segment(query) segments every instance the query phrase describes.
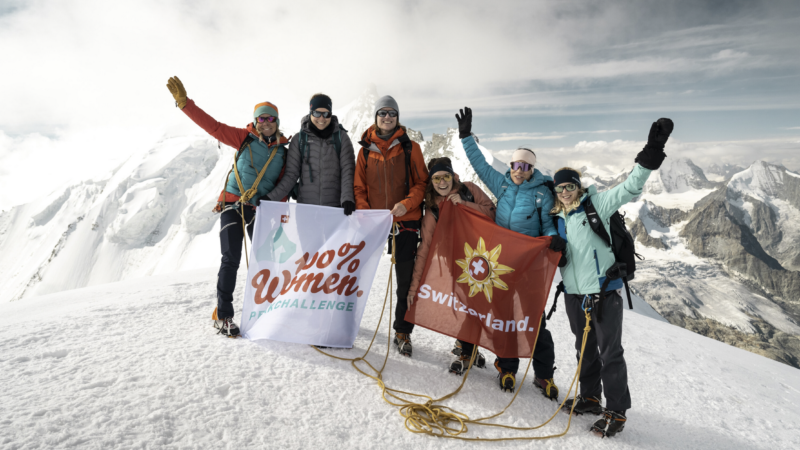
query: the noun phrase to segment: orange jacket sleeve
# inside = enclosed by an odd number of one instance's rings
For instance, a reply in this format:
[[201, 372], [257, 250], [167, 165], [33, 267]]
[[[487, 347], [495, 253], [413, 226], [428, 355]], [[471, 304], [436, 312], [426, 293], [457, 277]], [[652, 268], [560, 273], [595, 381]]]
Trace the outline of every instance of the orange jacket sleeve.
[[408, 197], [400, 202], [410, 211], [420, 208], [424, 197], [424, 193], [428, 182], [428, 171], [419, 144], [412, 142], [412, 150], [410, 160], [410, 166], [411, 184]]
[[197, 106], [193, 100], [187, 99], [186, 105], [182, 110], [190, 119], [212, 136], [225, 144], [238, 150], [242, 143], [249, 133], [246, 129], [234, 127], [218, 122], [204, 111]]
[[464, 183], [472, 194], [475, 202], [464, 202], [464, 205], [480, 212], [494, 221], [496, 213], [496, 208], [490, 197], [485, 193], [476, 185], [470, 182], [464, 182]]
[[366, 162], [363, 150], [356, 153], [358, 154], [356, 164], [354, 176], [354, 194], [356, 206], [356, 209], [371, 209], [368, 202], [366, 174]]

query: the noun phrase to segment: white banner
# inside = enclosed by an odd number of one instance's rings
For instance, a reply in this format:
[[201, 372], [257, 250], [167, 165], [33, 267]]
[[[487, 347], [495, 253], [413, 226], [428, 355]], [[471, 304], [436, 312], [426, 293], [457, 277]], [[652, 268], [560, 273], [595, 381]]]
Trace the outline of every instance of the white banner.
[[332, 347], [352, 347], [355, 340], [379, 261], [392, 224], [392, 217], [388, 210], [357, 210], [350, 216], [345, 216], [342, 209], [338, 208], [279, 202], [262, 202], [257, 210], [240, 330], [244, 337], [251, 340], [264, 339]]

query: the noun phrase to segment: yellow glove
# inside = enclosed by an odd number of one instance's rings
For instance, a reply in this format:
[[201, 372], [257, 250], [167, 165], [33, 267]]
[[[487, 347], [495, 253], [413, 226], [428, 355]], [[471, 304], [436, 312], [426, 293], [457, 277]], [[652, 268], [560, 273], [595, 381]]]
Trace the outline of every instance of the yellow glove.
[[175, 77], [171, 77], [168, 81], [167, 87], [173, 96], [176, 102], [176, 106], [182, 109], [186, 106], [187, 98], [186, 91], [182, 83], [176, 75]]

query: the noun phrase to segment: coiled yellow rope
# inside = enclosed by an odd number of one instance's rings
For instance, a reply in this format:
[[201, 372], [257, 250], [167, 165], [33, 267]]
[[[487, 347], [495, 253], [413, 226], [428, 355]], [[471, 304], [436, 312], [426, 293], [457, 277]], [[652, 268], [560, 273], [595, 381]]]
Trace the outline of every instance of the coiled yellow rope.
[[[257, 188], [268, 166], [275, 156], [280, 145], [279, 138], [276, 140], [276, 144], [268, 160], [264, 165], [258, 174], [251, 188], [245, 191], [237, 168], [238, 158], [234, 160], [233, 168], [235, 176], [241, 196], [239, 200], [240, 206], [240, 214], [242, 221], [243, 231], [243, 235], [247, 268], [249, 269], [249, 253], [247, 247], [247, 236], [245, 219], [243, 205], [249, 201], [257, 192]], [[251, 163], [253, 163], [252, 150], [249, 143], [247, 146], [250, 151]]]
[[[579, 360], [575, 374], [564, 399], [551, 417], [542, 424], [531, 427], [521, 427], [483, 422], [498, 417], [505, 413], [515, 400], [521, 390], [531, 365], [526, 363], [526, 371], [513, 398], [503, 410], [495, 414], [477, 419], [471, 419], [466, 415], [440, 403], [457, 395], [465, 384], [478, 352], [478, 346], [474, 345], [469, 366], [456, 390], [438, 399], [434, 399], [427, 395], [402, 391], [387, 387], [382, 378], [382, 373], [385, 368], [391, 346], [391, 320], [389, 324], [386, 355], [379, 371], [365, 359], [370, 352], [386, 310], [386, 301], [389, 300], [389, 311], [393, 310], [391, 289], [395, 263], [395, 237], [398, 225], [393, 224], [392, 256], [390, 270], [384, 302], [378, 324], [368, 347], [362, 357], [352, 358], [344, 358], [329, 354], [314, 346], [312, 348], [329, 357], [340, 360], [349, 361], [358, 372], [376, 381], [381, 390], [382, 397], [386, 403], [399, 408], [400, 415], [405, 418], [405, 427], [409, 432], [445, 438], [472, 441], [540, 440], [564, 436], [569, 431], [575, 405], [574, 401], [566, 428], [562, 433], [552, 435], [491, 438], [471, 437], [461, 436], [468, 432], [468, 424], [522, 431], [539, 429], [551, 422], [562, 408], [574, 389], [574, 397], [578, 394], [578, 381], [588, 334], [591, 329], [590, 323], [591, 319], [589, 310], [584, 310], [586, 319]], [[371, 375], [357, 367], [357, 363], [362, 360], [376, 375]], [[414, 402], [398, 396], [397, 394], [428, 399], [423, 403]], [[387, 396], [397, 400], [397, 402], [390, 400]], [[538, 332], [533, 348], [538, 340]]]

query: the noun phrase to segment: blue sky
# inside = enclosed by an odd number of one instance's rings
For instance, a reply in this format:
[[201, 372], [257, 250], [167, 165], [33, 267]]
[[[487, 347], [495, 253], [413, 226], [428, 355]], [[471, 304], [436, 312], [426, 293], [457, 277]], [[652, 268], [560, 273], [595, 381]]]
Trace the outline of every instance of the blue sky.
[[[404, 123], [428, 135], [455, 126], [454, 112], [465, 104], [475, 110], [474, 128], [486, 146], [499, 151], [527, 145], [576, 165], [608, 165], [610, 170], [623, 167], [645, 140], [651, 121], [668, 116], [677, 124], [667, 154], [690, 157], [702, 167], [716, 161], [747, 165], [759, 157], [800, 171], [800, 1], [573, 1], [345, 2], [161, 1], [113, 2], [93, 0], [33, 1], [5, 0], [0, 6], [0, 57], [6, 64], [0, 91], [0, 189], [7, 193], [26, 181], [25, 166], [36, 163], [42, 180], [27, 198], [46, 194], [64, 184], [98, 176], [165, 136], [199, 132], [175, 107], [165, 86], [168, 76], [180, 75], [191, 97], [222, 122], [243, 126], [250, 118], [253, 104], [269, 99], [279, 105], [287, 132], [299, 122], [310, 94], [326, 91], [338, 106], [353, 100], [370, 82], [399, 101]], [[0, 210], [22, 201], [16, 198], [0, 200]]]

